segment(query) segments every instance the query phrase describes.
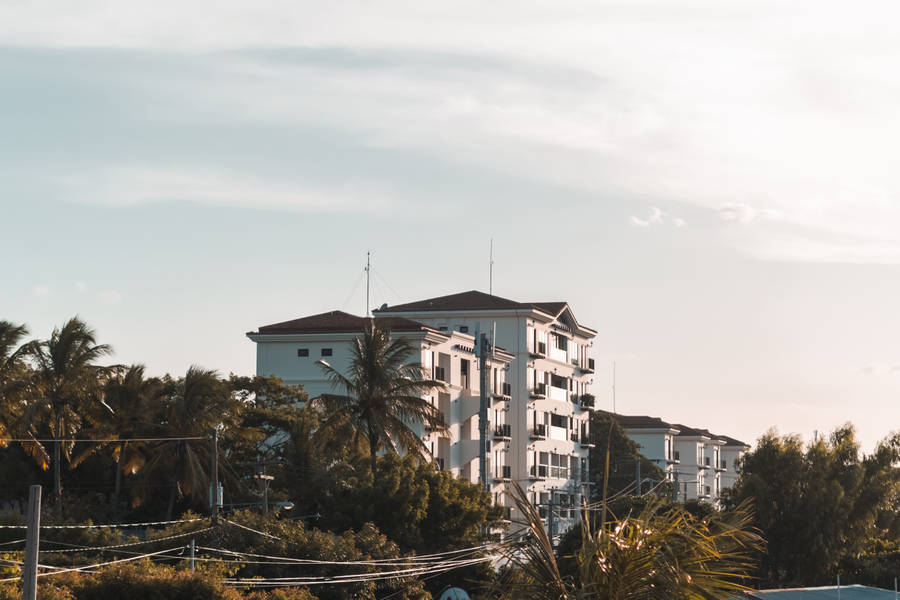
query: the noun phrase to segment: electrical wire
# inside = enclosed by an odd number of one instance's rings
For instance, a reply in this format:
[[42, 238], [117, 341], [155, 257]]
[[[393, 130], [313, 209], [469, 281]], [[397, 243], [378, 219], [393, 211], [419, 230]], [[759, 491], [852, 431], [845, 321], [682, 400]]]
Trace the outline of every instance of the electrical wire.
[[[143, 558], [152, 557], [175, 551], [184, 549], [183, 545], [182, 547], [173, 548], [150, 553], [141, 554], [136, 556], [93, 564], [61, 569], [46, 573], [37, 573], [37, 577], [45, 577], [64, 573], [77, 571], [82, 572], [89, 569], [94, 569], [105, 566], [137, 560]], [[21, 580], [22, 576], [19, 577], [0, 579], [0, 583]], [[49, 567], [54, 569], [57, 567]]]
[[[108, 528], [110, 529], [136, 527], [144, 527], [166, 525], [204, 521], [208, 518], [204, 518], [184, 519], [180, 520], [160, 521], [134, 523], [116, 524], [84, 525], [42, 525], [40, 529], [101, 529]], [[0, 525], [0, 529], [27, 529], [28, 525]]]
[[93, 442], [99, 443], [118, 442], [142, 442], [165, 441], [179, 441], [202, 440], [208, 440], [209, 437], [195, 436], [193, 437], [166, 437], [144, 438], [62, 438], [58, 439], [50, 438], [0, 438], [0, 442], [14, 442], [18, 443], [33, 442], [49, 443], [58, 442], [88, 443]]

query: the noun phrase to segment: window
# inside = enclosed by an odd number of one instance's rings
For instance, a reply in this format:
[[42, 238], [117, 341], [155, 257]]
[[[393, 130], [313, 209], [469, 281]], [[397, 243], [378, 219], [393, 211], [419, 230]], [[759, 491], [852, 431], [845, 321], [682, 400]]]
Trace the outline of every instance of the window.
[[460, 377], [461, 381], [460, 385], [464, 388], [469, 388], [469, 361], [465, 359], [460, 359]]
[[550, 418], [552, 426], [566, 428], [568, 425], [568, 417], [563, 415], [552, 414]]
[[309, 355], [309, 349], [307, 348], [299, 348], [297, 351], [297, 356], [300, 357], [308, 357]]
[[439, 326], [438, 329], [440, 331], [446, 331], [448, 330], [447, 326]]
[[458, 330], [460, 333], [468, 333], [469, 331], [469, 330], [468, 326], [460, 326], [459, 325]]
[[321, 351], [321, 356], [325, 357], [329, 357], [332, 356], [332, 348], [322, 348]]

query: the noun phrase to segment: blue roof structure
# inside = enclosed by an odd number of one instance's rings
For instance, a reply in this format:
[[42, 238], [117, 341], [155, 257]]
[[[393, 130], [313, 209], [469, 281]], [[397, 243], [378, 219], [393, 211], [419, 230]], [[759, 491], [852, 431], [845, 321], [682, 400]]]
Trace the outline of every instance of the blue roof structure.
[[840, 586], [835, 586], [773, 590], [750, 591], [746, 593], [745, 598], [755, 600], [884, 600], [895, 600], [896, 596], [894, 591], [859, 585]]

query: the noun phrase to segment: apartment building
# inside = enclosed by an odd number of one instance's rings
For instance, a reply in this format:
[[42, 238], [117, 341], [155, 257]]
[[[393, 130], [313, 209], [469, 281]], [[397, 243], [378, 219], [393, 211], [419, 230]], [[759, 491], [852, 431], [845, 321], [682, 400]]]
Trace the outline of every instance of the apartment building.
[[[383, 306], [374, 313], [380, 317], [404, 318], [448, 334], [459, 333], [470, 335], [477, 331], [485, 334], [512, 357], [506, 372], [507, 393], [502, 399], [505, 423], [509, 424], [508, 441], [502, 448], [506, 455], [494, 457], [509, 469], [510, 478], [519, 482], [544, 513], [551, 502], [558, 510], [557, 532], [562, 532], [577, 521], [577, 509], [584, 494], [588, 493], [589, 417], [595, 403], [590, 387], [593, 380], [594, 362], [588, 354], [596, 331], [578, 322], [567, 302], [519, 302], [475, 291], [470, 291], [392, 306]], [[494, 496], [497, 503], [512, 506], [506, 487]]]
[[[440, 468], [474, 483], [479, 481], [479, 429], [480, 389], [479, 364], [474, 353], [475, 338], [464, 331], [443, 331], [405, 318], [378, 316], [377, 321], [391, 329], [392, 335], [404, 338], [415, 348], [409, 362], [419, 362], [431, 378], [444, 382], [444, 387], [427, 398], [443, 413], [447, 431], [429, 431], [420, 426], [418, 433]], [[317, 362], [322, 359], [345, 374], [351, 360], [352, 345], [364, 329], [366, 318], [339, 311], [325, 313], [260, 327], [246, 335], [257, 345], [257, 374], [278, 376], [288, 384], [302, 384], [310, 398], [326, 393], [343, 393], [333, 389]], [[506, 462], [511, 441], [511, 425], [508, 420], [509, 386], [506, 380], [508, 368], [514, 357], [501, 348], [495, 348], [488, 362], [490, 393], [489, 428], [491, 443], [488, 459], [489, 485], [496, 498], [505, 491], [504, 483], [511, 478], [511, 467]]]
[[657, 417], [643, 416], [615, 415], [616, 422], [625, 430], [627, 436], [640, 445], [642, 454], [663, 469], [667, 479], [676, 485], [678, 500], [701, 500], [717, 504], [723, 490], [733, 485], [737, 477], [736, 463], [738, 458], [750, 450], [750, 446], [731, 437], [714, 434], [706, 429], [693, 428], [682, 424], [669, 423]]

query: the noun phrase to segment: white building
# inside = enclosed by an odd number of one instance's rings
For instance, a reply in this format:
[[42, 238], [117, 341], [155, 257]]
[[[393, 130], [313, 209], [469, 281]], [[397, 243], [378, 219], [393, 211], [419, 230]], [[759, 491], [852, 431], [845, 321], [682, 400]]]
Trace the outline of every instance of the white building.
[[[557, 532], [563, 531], [575, 522], [582, 495], [588, 492], [589, 416], [594, 407], [594, 397], [588, 392], [594, 370], [594, 361], [588, 355], [596, 331], [579, 323], [566, 302], [518, 302], [475, 291], [470, 291], [390, 307], [385, 306], [374, 312], [380, 316], [401, 317], [425, 324], [439, 331], [472, 334], [479, 330], [509, 352], [513, 359], [506, 374], [508, 393], [502, 403], [506, 421], [511, 426], [509, 442], [503, 447], [504, 456], [495, 455], [494, 460], [510, 467], [510, 475], [526, 489], [533, 501], [544, 509], [552, 501], [561, 517]], [[495, 502], [509, 506], [513, 503], [503, 491], [495, 496]]]
[[[440, 409], [447, 426], [447, 432], [419, 430], [419, 434], [440, 468], [474, 483], [479, 481], [479, 436], [480, 380], [472, 335], [456, 331], [442, 331], [404, 318], [378, 317], [378, 321], [391, 329], [392, 335], [406, 338], [416, 350], [409, 362], [419, 362], [431, 378], [445, 382], [445, 388], [429, 396], [431, 403]], [[309, 397], [316, 397], [324, 393], [343, 393], [333, 389], [317, 362], [322, 359], [344, 374], [351, 360], [352, 342], [362, 334], [367, 319], [339, 311], [325, 313], [261, 327], [246, 335], [257, 344], [257, 374], [276, 375], [289, 384], [302, 384]], [[491, 452], [488, 458], [489, 485], [493, 494], [500, 495], [505, 489], [503, 483], [510, 478], [510, 468], [505, 461], [510, 440], [510, 428], [505, 407], [509, 400], [506, 378], [507, 368], [514, 356], [497, 347], [487, 365], [491, 370], [489, 425]]]
[[711, 433], [705, 429], [699, 429], [680, 424], [671, 424], [657, 417], [615, 415], [615, 420], [625, 431], [628, 437], [639, 444], [642, 454], [663, 469], [667, 479], [677, 486], [677, 499], [682, 500], [697, 499], [717, 504], [723, 490], [732, 486], [737, 477], [736, 460], [750, 450], [750, 446], [736, 439]]

